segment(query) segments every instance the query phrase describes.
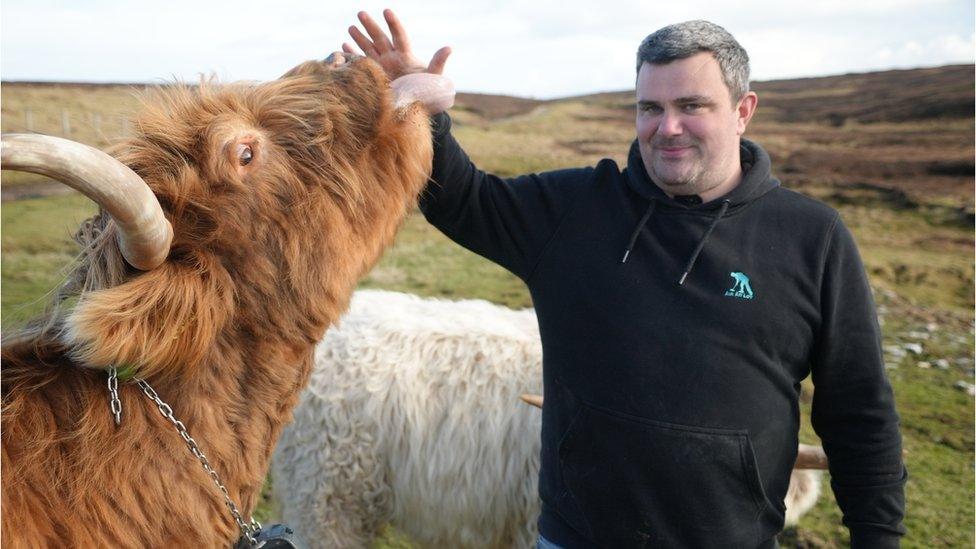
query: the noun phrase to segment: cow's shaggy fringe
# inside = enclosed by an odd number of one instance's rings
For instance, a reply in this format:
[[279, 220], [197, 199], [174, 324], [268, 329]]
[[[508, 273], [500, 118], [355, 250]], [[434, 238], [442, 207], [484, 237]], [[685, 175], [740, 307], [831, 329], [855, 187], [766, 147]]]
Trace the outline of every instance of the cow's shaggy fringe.
[[[2, 484], [2, 539], [5, 547], [59, 546], [100, 547], [229, 546], [239, 533], [214, 485], [173, 428], [133, 383], [122, 383], [123, 423], [116, 429], [109, 410], [105, 368], [113, 364], [148, 380], [187, 426], [245, 515], [255, 507], [274, 445], [311, 371], [313, 346], [345, 308], [357, 279], [373, 264], [427, 181], [431, 157], [429, 123], [419, 105], [395, 111], [386, 78], [377, 65], [363, 59], [337, 70], [317, 62], [304, 63], [279, 80], [263, 84], [172, 86], [148, 98], [134, 125], [134, 136], [115, 149], [114, 155], [145, 179], [160, 201], [176, 233], [167, 261], [152, 271], [138, 273], [125, 265], [116, 247], [114, 223], [103, 214], [84, 224], [78, 235], [85, 252], [46, 316], [6, 339], [3, 350]], [[242, 139], [254, 144], [254, 160], [244, 168], [238, 165], [234, 144]]]
[[[286, 428], [273, 457], [272, 476], [284, 517], [313, 548], [367, 547], [379, 528], [388, 522], [426, 547], [534, 547], [539, 503], [537, 493], [541, 420], [540, 411], [518, 401], [520, 393], [541, 393], [541, 347], [535, 314], [532, 310], [515, 311], [480, 301], [443, 301], [384, 291], [356, 291], [349, 310], [317, 347], [312, 378], [295, 411], [295, 421]], [[819, 473], [799, 470], [791, 479], [787, 518], [790, 524], [815, 504], [819, 488]]]

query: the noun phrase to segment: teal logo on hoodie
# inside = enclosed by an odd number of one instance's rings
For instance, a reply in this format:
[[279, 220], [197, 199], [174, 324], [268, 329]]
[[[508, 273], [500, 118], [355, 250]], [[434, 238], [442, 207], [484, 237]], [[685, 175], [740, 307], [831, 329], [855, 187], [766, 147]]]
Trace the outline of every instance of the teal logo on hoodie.
[[730, 275], [734, 280], [734, 286], [725, 292], [725, 296], [746, 299], [754, 299], [754, 293], [751, 287], [749, 277], [741, 272], [731, 272]]

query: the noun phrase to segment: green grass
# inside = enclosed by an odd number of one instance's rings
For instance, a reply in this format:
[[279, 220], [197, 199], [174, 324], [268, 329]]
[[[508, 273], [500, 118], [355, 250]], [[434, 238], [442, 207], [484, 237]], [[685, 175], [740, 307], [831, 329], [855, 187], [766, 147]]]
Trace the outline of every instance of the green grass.
[[860, 207], [840, 207], [841, 214], [852, 231], [858, 238], [866, 268], [876, 287], [893, 290], [916, 306], [951, 311], [962, 316], [972, 316], [973, 292], [973, 245], [971, 228], [956, 224], [946, 225], [922, 212], [913, 210], [899, 211]]
[[87, 199], [77, 194], [41, 199], [34, 199], [3, 203], [0, 215], [0, 225], [2, 237], [2, 259], [0, 263], [2, 278], [0, 297], [2, 304], [2, 325], [5, 329], [19, 325], [43, 310], [46, 304], [45, 296], [58, 286], [64, 275], [64, 269], [73, 259], [79, 250], [71, 238], [81, 221], [95, 213], [96, 207]]
[[[972, 357], [972, 347], [965, 332], [942, 329], [932, 334], [931, 339], [925, 341], [922, 356], [889, 361], [897, 367], [888, 370], [901, 420], [905, 459], [910, 475], [906, 488], [908, 534], [903, 541], [903, 547], [971, 547], [973, 543], [972, 521], [975, 511], [973, 502], [974, 468], [973, 399], [953, 386], [956, 381], [967, 378], [957, 365], [945, 371], [934, 368], [923, 369], [916, 366], [918, 361], [934, 361], [940, 358]], [[802, 519], [792, 539], [817, 547], [843, 547], [848, 545], [848, 534], [840, 522], [841, 516], [825, 477], [824, 491], [814, 511]], [[924, 325], [896, 317], [885, 322], [885, 344], [912, 341], [900, 336], [911, 331], [925, 331]], [[801, 431], [801, 441], [816, 443], [818, 439], [806, 420]], [[800, 406], [804, 418], [809, 418], [809, 400]], [[810, 388], [809, 379], [804, 385], [805, 390]]]
[[514, 308], [532, 307], [531, 300], [525, 285], [511, 273], [452, 243], [424, 220], [419, 211], [408, 218], [401, 229], [394, 245], [361, 283], [363, 288], [379, 288], [411, 293], [424, 296], [454, 298], [481, 298]]

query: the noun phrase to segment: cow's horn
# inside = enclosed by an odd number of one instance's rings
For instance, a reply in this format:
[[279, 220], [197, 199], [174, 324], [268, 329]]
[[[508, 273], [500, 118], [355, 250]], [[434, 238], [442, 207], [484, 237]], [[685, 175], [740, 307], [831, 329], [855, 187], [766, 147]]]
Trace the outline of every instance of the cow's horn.
[[122, 254], [129, 264], [140, 270], [150, 270], [161, 264], [167, 257], [173, 234], [171, 225], [165, 218], [158, 200], [143, 180], [125, 165], [108, 155], [92, 147], [57, 137], [29, 134], [6, 134], [0, 141], [0, 168], [41, 174], [57, 180], [77, 190], [97, 203], [112, 216], [118, 227], [118, 243]]
[[829, 465], [828, 459], [822, 447], [809, 445], [800, 443], [798, 446], [798, 452], [794, 468], [797, 469], [816, 469], [827, 470]]
[[396, 108], [402, 108], [419, 101], [431, 115], [446, 111], [454, 104], [455, 96], [455, 90], [453, 82], [448, 78], [441, 75], [429, 73], [414, 73], [399, 77], [390, 83], [394, 93]]

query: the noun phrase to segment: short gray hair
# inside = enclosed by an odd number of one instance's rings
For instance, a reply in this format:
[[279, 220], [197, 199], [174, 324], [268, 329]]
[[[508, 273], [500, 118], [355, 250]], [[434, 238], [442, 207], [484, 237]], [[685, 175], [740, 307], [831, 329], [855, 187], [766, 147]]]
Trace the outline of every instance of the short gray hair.
[[700, 52], [710, 52], [718, 62], [726, 85], [734, 102], [740, 100], [749, 90], [749, 60], [746, 52], [730, 33], [720, 26], [704, 20], [694, 20], [663, 27], [645, 38], [638, 48], [636, 66], [637, 73], [645, 62], [658, 65], [690, 57]]

